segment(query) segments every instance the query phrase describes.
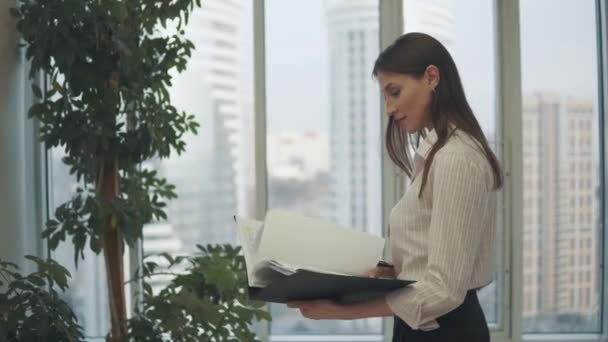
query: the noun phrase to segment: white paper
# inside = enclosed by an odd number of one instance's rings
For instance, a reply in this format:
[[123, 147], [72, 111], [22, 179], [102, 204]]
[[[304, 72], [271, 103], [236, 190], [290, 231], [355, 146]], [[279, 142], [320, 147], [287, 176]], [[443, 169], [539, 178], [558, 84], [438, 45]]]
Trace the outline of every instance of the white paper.
[[269, 210], [266, 216], [262, 237], [259, 249], [259, 257], [265, 260], [275, 260], [301, 268], [331, 273], [363, 276], [382, 259], [385, 239], [337, 225], [328, 221], [304, 216], [281, 210]]
[[324, 220], [313, 218], [282, 210], [269, 210], [264, 222], [245, 218], [239, 216], [235, 216], [238, 235], [242, 248], [247, 270], [249, 286], [262, 287], [266, 286], [278, 278], [291, 275], [299, 269], [331, 274], [365, 276], [382, 258], [385, 240], [367, 233], [355, 231], [349, 228], [340, 226]]
[[264, 286], [268, 284], [256, 278], [256, 266], [259, 262], [258, 255], [258, 251], [263, 230], [263, 222], [245, 218], [236, 215], [235, 218], [237, 229], [237, 233], [240, 241], [247, 270], [248, 281], [250, 286]]

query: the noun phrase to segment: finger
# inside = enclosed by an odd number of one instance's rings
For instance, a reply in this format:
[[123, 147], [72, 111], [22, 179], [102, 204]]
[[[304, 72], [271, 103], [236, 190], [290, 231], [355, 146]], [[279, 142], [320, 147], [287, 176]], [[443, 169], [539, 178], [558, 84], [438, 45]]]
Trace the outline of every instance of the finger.
[[287, 307], [292, 308], [300, 308], [302, 304], [302, 302], [297, 301], [287, 302]]
[[293, 301], [295, 302], [290, 302], [286, 305], [290, 308], [299, 308], [297, 309], [309, 308], [314, 305], [313, 304], [313, 303], [301, 301]]
[[300, 309], [300, 311], [303, 317], [310, 319], [316, 320], [317, 318], [314, 317], [310, 311], [311, 310], [305, 309]]

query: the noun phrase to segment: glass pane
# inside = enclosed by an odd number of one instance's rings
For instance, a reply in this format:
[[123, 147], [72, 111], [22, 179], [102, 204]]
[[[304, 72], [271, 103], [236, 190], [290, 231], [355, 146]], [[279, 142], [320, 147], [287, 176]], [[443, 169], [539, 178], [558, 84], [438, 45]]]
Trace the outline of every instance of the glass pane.
[[[495, 8], [493, 0], [469, 0], [465, 1], [449, 0], [409, 0], [404, 2], [404, 32], [421, 32], [429, 34], [439, 40], [448, 50], [454, 59], [464, 86], [467, 99], [484, 131], [486, 137], [496, 153], [500, 155], [498, 141], [496, 97], [495, 18]], [[478, 293], [488, 323], [495, 325], [499, 323], [499, 312], [502, 295], [501, 282], [502, 278], [498, 272], [495, 281]], [[497, 244], [497, 270], [501, 269], [502, 261], [502, 210], [499, 206]]]
[[[253, 136], [253, 72], [252, 1], [209, 0], [204, 2], [203, 7], [195, 9], [185, 30], [187, 37], [196, 47], [183, 74], [174, 73], [170, 93], [173, 105], [179, 110], [194, 115], [200, 126], [197, 136], [190, 133], [185, 136], [186, 151], [179, 156], [175, 155], [168, 159], [151, 161], [147, 166], [156, 170], [171, 183], [175, 185], [178, 198], [168, 202], [167, 210], [168, 220], [145, 225], [143, 247], [145, 256], [164, 252], [174, 255], [185, 255], [197, 252], [196, 244], [238, 244], [233, 216], [237, 214], [249, 217], [253, 216], [254, 177]], [[157, 291], [164, 287], [170, 279], [159, 277], [153, 283], [153, 290]]]
[[523, 209], [524, 221], [523, 318], [525, 333], [567, 333], [600, 332], [601, 279], [600, 265], [601, 189], [599, 144], [598, 85], [596, 15], [596, 0], [522, 0], [520, 4], [523, 108]]
[[[345, 0], [327, 1], [267, 0], [266, 5], [266, 30], [267, 130], [269, 207], [291, 210], [307, 215], [331, 220], [340, 224], [377, 235], [382, 233], [380, 122], [381, 118], [378, 87], [371, 75], [373, 64], [379, 52], [379, 19], [378, 0]], [[382, 319], [346, 321], [313, 321], [301, 317], [300, 312], [282, 305], [272, 305], [273, 322], [271, 328], [272, 335], [344, 334], [382, 334]]]
[[[78, 322], [84, 329], [85, 337], [105, 337], [110, 330], [110, 324], [109, 307], [105, 271], [105, 264], [103, 254], [97, 255], [88, 249], [88, 243], [85, 247], [84, 260], [79, 260], [77, 270], [74, 264], [74, 251], [71, 238], [67, 238], [65, 242], [60, 243], [52, 257], [69, 270], [72, 276], [69, 282], [69, 289], [63, 297], [73, 309], [77, 316]], [[54, 217], [55, 209], [62, 204], [70, 200], [75, 193], [76, 188], [80, 185], [76, 182], [76, 177], [69, 174], [69, 168], [61, 161], [65, 154], [63, 150], [55, 148], [48, 153], [49, 191], [49, 204], [50, 216]]]

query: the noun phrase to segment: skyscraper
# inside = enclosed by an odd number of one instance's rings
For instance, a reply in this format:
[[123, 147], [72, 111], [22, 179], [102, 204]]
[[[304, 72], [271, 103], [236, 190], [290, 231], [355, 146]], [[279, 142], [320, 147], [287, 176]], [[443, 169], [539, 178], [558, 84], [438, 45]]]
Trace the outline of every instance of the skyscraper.
[[332, 0], [326, 2], [330, 57], [330, 73], [331, 113], [330, 130], [331, 168], [330, 177], [333, 221], [377, 234], [381, 232], [381, 190], [379, 182], [381, 178], [381, 154], [380, 145], [381, 137], [378, 85], [371, 81], [371, 71], [379, 50], [379, 13], [377, 0]]
[[456, 24], [454, 14], [455, 6], [453, 0], [405, 0], [403, 5], [404, 9], [404, 23], [408, 32], [422, 32], [430, 35], [439, 40], [453, 55], [455, 42], [454, 32]]
[[599, 172], [597, 162], [597, 147], [594, 109], [592, 101], [577, 100], [553, 95], [539, 93], [524, 97], [523, 129], [524, 249], [524, 301], [523, 306], [524, 318], [540, 320], [541, 329], [544, 321], [555, 321], [559, 315], [576, 316], [583, 320], [597, 313], [599, 300], [598, 243], [596, 238], [599, 234]]
[[161, 173], [177, 186], [178, 198], [170, 202], [168, 212], [169, 220], [184, 243], [185, 252], [193, 251], [196, 243], [211, 243], [234, 242], [236, 237], [233, 227], [232, 217], [238, 210], [238, 199], [245, 196], [246, 165], [239, 164], [243, 159], [244, 122], [241, 101], [242, 70], [241, 65], [242, 54], [240, 50], [242, 5], [239, 1], [206, 0], [203, 8], [194, 12], [186, 29], [188, 37], [196, 46], [186, 72], [176, 76], [170, 91], [174, 106], [193, 114], [201, 125], [198, 135], [186, 135], [186, 153], [161, 162]]

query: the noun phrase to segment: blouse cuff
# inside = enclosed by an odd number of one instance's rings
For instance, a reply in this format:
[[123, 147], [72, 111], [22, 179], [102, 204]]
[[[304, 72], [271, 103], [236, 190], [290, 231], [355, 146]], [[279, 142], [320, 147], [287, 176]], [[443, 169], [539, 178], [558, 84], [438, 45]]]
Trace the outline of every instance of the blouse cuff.
[[408, 326], [414, 330], [429, 331], [439, 328], [439, 324], [435, 319], [424, 322], [421, 322], [422, 318], [422, 305], [416, 302], [411, 293], [413, 289], [412, 287], [406, 287], [406, 288], [396, 291], [391, 292], [385, 296], [385, 301], [394, 314], [405, 322]]

